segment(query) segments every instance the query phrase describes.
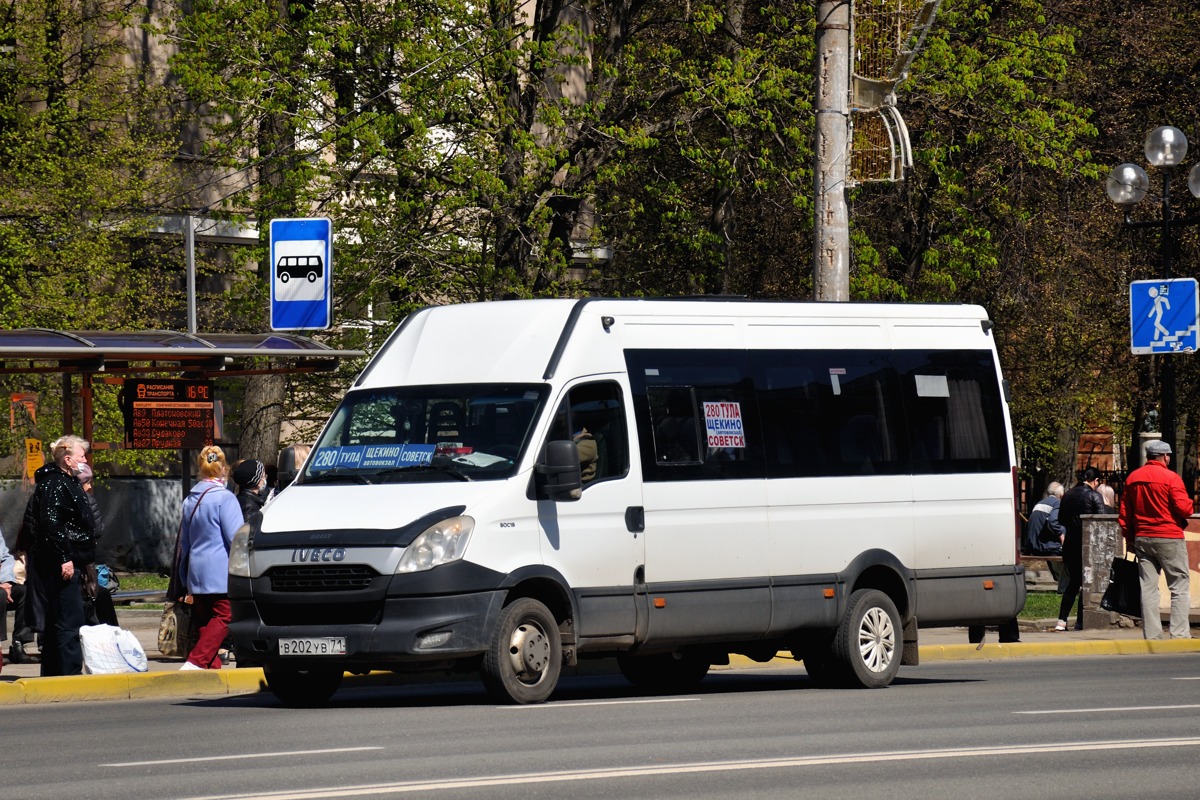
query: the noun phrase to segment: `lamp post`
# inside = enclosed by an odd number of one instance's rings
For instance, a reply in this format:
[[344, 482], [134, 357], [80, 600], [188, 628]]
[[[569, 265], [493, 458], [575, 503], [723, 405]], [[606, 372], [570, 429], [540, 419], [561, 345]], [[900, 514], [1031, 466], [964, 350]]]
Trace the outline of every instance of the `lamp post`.
[[[1187, 138], [1181, 130], [1172, 126], [1160, 126], [1147, 134], [1144, 146], [1145, 157], [1151, 166], [1160, 168], [1162, 175], [1161, 216], [1159, 220], [1133, 221], [1130, 208], [1146, 197], [1149, 187], [1149, 178], [1144, 168], [1132, 163], [1122, 163], [1110, 171], [1105, 190], [1112, 201], [1124, 208], [1123, 226], [1127, 228], [1160, 228], [1159, 272], [1162, 278], [1170, 281], [1173, 277], [1173, 262], [1177, 228], [1200, 223], [1200, 217], [1175, 218], [1171, 204], [1170, 186], [1173, 173], [1186, 157], [1188, 146]], [[1175, 362], [1168, 354], [1161, 365], [1160, 426], [1162, 439], [1175, 451], [1177, 418], [1175, 396]], [[1191, 169], [1188, 178], [1188, 187], [1193, 196], [1200, 197], [1200, 164]], [[1177, 456], [1172, 461], [1177, 470], [1182, 460]]]

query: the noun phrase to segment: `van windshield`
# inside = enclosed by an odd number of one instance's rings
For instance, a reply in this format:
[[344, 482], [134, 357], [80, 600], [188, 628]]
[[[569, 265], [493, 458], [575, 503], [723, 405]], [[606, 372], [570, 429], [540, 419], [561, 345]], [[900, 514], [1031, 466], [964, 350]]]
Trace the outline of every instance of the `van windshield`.
[[344, 398], [311, 455], [299, 483], [336, 482], [377, 483], [409, 481], [486, 480], [510, 477], [530, 439], [531, 431], [549, 391], [546, 386], [519, 384], [463, 384], [402, 387], [352, 392]]

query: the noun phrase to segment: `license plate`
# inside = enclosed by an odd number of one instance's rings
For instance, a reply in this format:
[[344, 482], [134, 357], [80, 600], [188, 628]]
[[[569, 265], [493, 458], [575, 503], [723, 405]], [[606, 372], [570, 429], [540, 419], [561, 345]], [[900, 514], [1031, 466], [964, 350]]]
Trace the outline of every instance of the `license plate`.
[[279, 640], [279, 655], [329, 656], [346, 654], [345, 637], [313, 637], [311, 638], [285, 638]]

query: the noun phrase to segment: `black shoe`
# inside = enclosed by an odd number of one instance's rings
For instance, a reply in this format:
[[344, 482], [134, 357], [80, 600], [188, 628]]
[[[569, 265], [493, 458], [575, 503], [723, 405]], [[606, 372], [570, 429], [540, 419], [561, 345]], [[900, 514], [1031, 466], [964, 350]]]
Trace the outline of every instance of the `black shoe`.
[[14, 664], [29, 663], [31, 660], [29, 656], [25, 651], [22, 642], [14, 641], [10, 646], [8, 656], [8, 662]]

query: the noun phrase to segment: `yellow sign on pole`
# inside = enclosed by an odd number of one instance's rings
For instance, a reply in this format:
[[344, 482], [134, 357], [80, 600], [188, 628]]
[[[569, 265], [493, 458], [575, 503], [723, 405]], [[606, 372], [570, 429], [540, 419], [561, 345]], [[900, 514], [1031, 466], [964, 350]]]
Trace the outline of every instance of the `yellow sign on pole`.
[[34, 479], [34, 474], [36, 470], [43, 466], [45, 462], [42, 444], [41, 440], [30, 438], [25, 439], [26, 449], [26, 459], [25, 480], [32, 482]]

